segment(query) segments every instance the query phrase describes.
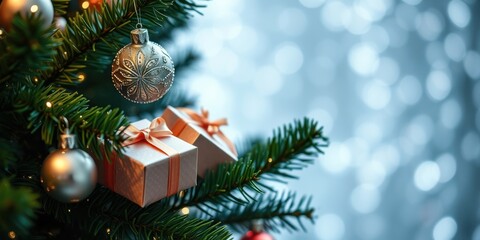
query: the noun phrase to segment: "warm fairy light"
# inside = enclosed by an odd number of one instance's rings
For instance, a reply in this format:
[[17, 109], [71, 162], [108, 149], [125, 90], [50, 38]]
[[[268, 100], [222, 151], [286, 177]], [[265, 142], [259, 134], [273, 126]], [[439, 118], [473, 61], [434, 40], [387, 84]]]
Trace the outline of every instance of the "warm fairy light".
[[46, 105], [49, 109], [50, 108], [54, 105], [50, 102], [48, 101], [47, 100]]
[[15, 239], [16, 237], [16, 233], [14, 231], [10, 231], [9, 233], [8, 231], [8, 235], [10, 239]]
[[30, 7], [30, 11], [33, 13], [37, 12], [39, 9], [38, 5], [33, 5]]
[[106, 231], [106, 232], [109, 236], [111, 230], [109, 229], [111, 228], [107, 228]]
[[268, 159], [268, 163], [270, 163], [274, 161], [272, 160], [274, 159], [270, 158]]
[[189, 208], [187, 207], [185, 207], [181, 209], [182, 214], [186, 215], [189, 214]]
[[69, 209], [66, 211], [71, 212], [71, 210]]
[[85, 74], [81, 73], [78, 75], [78, 79], [81, 83], [82, 82], [85, 80]]
[[90, 3], [88, 1], [84, 1], [82, 4], [82, 8], [85, 9], [87, 9], [89, 7]]
[[178, 193], [178, 194], [180, 198], [183, 198], [185, 194], [185, 190], [184, 192], [183, 190]]
[[34, 82], [37, 83], [39, 81], [37, 77], [34, 77]]

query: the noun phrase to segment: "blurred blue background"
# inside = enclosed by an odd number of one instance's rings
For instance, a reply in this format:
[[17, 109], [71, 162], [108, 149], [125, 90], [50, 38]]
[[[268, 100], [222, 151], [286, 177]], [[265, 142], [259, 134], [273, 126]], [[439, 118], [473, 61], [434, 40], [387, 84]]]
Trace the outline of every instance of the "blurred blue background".
[[230, 125], [224, 131], [236, 141], [258, 134], [269, 136], [273, 128], [304, 116], [315, 118], [322, 124], [332, 144], [315, 164], [304, 171], [298, 171], [299, 179], [275, 186], [280, 190], [291, 189], [307, 195], [313, 195], [317, 218], [315, 225], [306, 223], [307, 232], [274, 233], [275, 239], [432, 239], [436, 240], [459, 239], [480, 240], [479, 176], [480, 148], [480, 44], [479, 40], [480, 2], [476, 0], [295, 0], [288, 1], [219, 0], [206, 3], [208, 7], [202, 11], [205, 16], [196, 16], [188, 32], [179, 32], [176, 36], [180, 45], [192, 45], [203, 54], [202, 62], [184, 85], [199, 98], [198, 105], [210, 109], [212, 117], [228, 117]]

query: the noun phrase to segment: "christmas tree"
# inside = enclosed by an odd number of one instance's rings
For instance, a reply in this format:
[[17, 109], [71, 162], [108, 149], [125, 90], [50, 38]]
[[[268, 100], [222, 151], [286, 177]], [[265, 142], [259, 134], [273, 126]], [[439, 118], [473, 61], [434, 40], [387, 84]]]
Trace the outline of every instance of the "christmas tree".
[[[2, 165], [0, 179], [0, 222], [1, 238], [40, 239], [44, 238], [93, 239], [231, 239], [233, 232], [245, 232], [252, 221], [262, 219], [266, 229], [274, 231], [284, 229], [296, 231], [303, 228], [304, 220], [315, 220], [309, 196], [298, 196], [293, 192], [275, 192], [270, 183], [283, 182], [295, 177], [295, 172], [309, 166], [329, 143], [318, 123], [310, 119], [297, 120], [276, 129], [271, 137], [265, 140], [252, 140], [240, 145], [238, 161], [221, 164], [198, 179], [197, 185], [155, 202], [143, 208], [100, 184], [94, 185], [94, 190], [84, 199], [77, 202], [62, 202], [48, 194], [41, 182], [41, 170], [49, 153], [57, 149], [59, 134], [65, 134], [65, 119], [68, 119], [69, 131], [77, 136], [78, 147], [91, 155], [94, 159], [108, 162], [117, 155], [121, 156], [125, 149], [123, 131], [130, 123], [128, 116], [161, 111], [168, 106], [185, 107], [194, 105], [194, 101], [181, 89], [174, 84], [171, 90], [158, 102], [142, 105], [126, 101], [116, 92], [111, 83], [112, 61], [119, 49], [129, 43], [131, 30], [141, 27], [148, 29], [151, 39], [156, 42], [171, 41], [172, 31], [185, 26], [193, 15], [200, 12], [205, 2], [161, 0], [84, 1], [52, 0], [52, 8], [48, 7], [50, 0], [25, 1], [18, 6], [11, 3], [16, 0], [2, 0], [0, 4], [0, 24], [5, 28], [0, 30], [0, 161]], [[177, 78], [199, 57], [192, 51], [179, 52], [173, 56]], [[72, 6], [80, 6], [78, 10], [72, 10]]]

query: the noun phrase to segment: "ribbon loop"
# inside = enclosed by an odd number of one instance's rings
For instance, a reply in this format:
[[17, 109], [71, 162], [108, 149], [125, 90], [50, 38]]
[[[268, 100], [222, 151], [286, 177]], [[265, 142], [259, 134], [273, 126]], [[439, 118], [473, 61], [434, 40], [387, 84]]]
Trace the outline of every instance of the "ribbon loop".
[[238, 155], [234, 145], [223, 133], [219, 127], [228, 125], [227, 118], [222, 118], [215, 120], [211, 121], [208, 119], [209, 115], [208, 111], [202, 108], [200, 114], [188, 108], [177, 108], [181, 111], [188, 115], [191, 119], [193, 124], [200, 126], [202, 128], [211, 136], [217, 135], [227, 146], [236, 157]]
[[130, 125], [125, 129], [124, 133], [127, 137], [123, 144], [125, 146], [130, 145], [143, 140], [146, 140], [161, 150], [156, 144], [151, 142], [152, 139], [157, 138], [165, 137], [174, 135], [167, 126], [164, 119], [159, 117], [154, 119], [151, 123], [149, 127], [144, 129], [139, 129], [132, 125]]

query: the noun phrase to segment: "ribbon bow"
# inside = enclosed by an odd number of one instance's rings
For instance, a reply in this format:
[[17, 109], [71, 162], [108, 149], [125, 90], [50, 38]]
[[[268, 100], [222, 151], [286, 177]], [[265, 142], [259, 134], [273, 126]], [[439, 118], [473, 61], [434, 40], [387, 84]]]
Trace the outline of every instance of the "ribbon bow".
[[149, 127], [144, 129], [139, 129], [133, 126], [134, 125], [130, 125], [124, 130], [124, 134], [128, 137], [123, 143], [124, 146], [130, 145], [140, 141], [145, 140], [167, 154], [167, 152], [162, 149], [166, 146], [165, 149], [170, 147], [158, 139], [159, 138], [170, 136], [173, 136], [164, 119], [159, 117], [154, 119], [151, 123]]
[[169, 172], [167, 194], [168, 196], [174, 194], [178, 192], [179, 185], [180, 165], [180, 156], [178, 152], [174, 149], [160, 140], [160, 138], [164, 137], [173, 136], [172, 131], [168, 128], [164, 119], [160, 117], [153, 119], [148, 128], [143, 129], [139, 129], [131, 125], [130, 125], [124, 130], [124, 134], [128, 137], [123, 144], [125, 146], [133, 144], [143, 140], [145, 140], [152, 145], [170, 157], [169, 164]]
[[221, 118], [213, 121], [209, 120], [209, 112], [202, 108], [200, 114], [196, 112], [191, 109], [185, 108], [178, 108], [190, 117], [192, 121], [190, 122], [201, 127], [211, 136], [217, 135], [227, 146], [236, 157], [238, 155], [234, 145], [223, 133], [220, 129], [220, 126], [228, 125], [227, 118]]

